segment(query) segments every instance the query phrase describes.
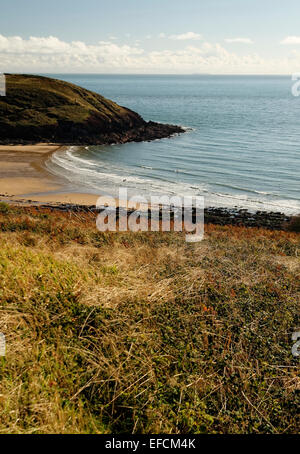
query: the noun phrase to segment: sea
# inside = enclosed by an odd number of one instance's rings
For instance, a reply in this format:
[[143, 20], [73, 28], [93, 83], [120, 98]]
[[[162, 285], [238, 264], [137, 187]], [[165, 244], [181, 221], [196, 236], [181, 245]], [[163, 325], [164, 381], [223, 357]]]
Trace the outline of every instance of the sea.
[[186, 129], [185, 133], [165, 139], [146, 142], [104, 146], [72, 147], [56, 152], [46, 163], [48, 171], [68, 179], [71, 191], [118, 196], [120, 187], [128, 190], [131, 195], [141, 195], [148, 198], [152, 195], [185, 196], [203, 196], [207, 207], [243, 208], [252, 211], [279, 211], [289, 214], [300, 213], [300, 97], [294, 97], [291, 90], [294, 83], [289, 76], [230, 76], [208, 75], [139, 75], [51, 74], [51, 77], [68, 81], [99, 93], [108, 98], [139, 113], [146, 120], [181, 125]]

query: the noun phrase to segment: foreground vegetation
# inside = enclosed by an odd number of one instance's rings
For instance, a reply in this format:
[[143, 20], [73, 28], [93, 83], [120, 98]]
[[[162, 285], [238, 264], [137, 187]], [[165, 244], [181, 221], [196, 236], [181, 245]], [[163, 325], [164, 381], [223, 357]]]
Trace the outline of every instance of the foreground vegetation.
[[2, 207], [0, 213], [0, 330], [7, 338], [7, 356], [0, 359], [0, 433], [294, 433], [299, 431], [299, 359], [291, 356], [292, 334], [299, 327], [300, 275], [300, 235], [292, 232], [278, 232], [238, 227], [206, 226], [206, 239], [199, 244], [186, 244], [182, 234], [142, 233], [105, 234], [97, 232], [93, 215], [53, 213], [43, 210]]

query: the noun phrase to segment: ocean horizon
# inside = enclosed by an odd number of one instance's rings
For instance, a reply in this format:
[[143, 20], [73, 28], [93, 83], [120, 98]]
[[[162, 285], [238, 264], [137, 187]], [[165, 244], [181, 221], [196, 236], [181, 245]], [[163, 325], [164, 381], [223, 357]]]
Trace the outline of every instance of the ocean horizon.
[[300, 165], [300, 100], [291, 94], [292, 80], [287, 76], [167, 75], [108, 75], [86, 74], [50, 74], [55, 78], [65, 80], [96, 92], [139, 113], [146, 120], [180, 125], [187, 129], [185, 133], [170, 138], [146, 142], [84, 147], [73, 146], [58, 151], [46, 162], [47, 170], [68, 179], [72, 191], [118, 196], [119, 187], [127, 187], [130, 195], [151, 195], [204, 196], [206, 207], [246, 208], [251, 211], [279, 211], [289, 214], [300, 213], [300, 187], [299, 183]]

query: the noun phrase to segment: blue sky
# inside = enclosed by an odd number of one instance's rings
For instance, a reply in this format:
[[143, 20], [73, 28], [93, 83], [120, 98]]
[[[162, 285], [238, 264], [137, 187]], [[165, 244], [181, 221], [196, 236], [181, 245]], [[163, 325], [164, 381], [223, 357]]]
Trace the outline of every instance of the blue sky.
[[300, 2], [295, 0], [287, 2], [280, 0], [117, 0], [52, 0], [48, 2], [37, 0], [10, 0], [2, 3], [0, 21], [0, 71], [37, 72], [159, 73], [199, 73], [204, 72], [229, 74], [287, 74], [300, 71]]

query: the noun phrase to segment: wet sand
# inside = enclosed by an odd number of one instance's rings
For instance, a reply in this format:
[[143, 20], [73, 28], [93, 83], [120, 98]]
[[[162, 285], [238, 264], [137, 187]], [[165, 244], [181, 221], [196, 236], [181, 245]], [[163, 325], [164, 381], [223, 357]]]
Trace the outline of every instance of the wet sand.
[[68, 187], [68, 182], [53, 175], [48, 172], [44, 164], [49, 155], [61, 148], [59, 145], [51, 144], [23, 145], [0, 145], [0, 200], [23, 201], [33, 201], [45, 203], [68, 203], [86, 205], [91, 205], [95, 204], [99, 196], [90, 194], [69, 192]]
[[44, 167], [44, 163], [48, 156], [60, 147], [56, 145], [39, 144], [30, 146], [0, 146], [0, 194], [6, 196], [13, 197], [36, 192], [45, 192], [59, 190], [62, 186], [60, 182], [46, 171]]
[[[53, 175], [46, 169], [45, 162], [52, 153], [63, 147], [55, 144], [42, 144], [32, 145], [0, 145], [0, 201], [9, 201], [21, 204], [60, 204], [85, 205], [87, 206], [96, 205], [97, 201], [101, 194], [77, 193], [72, 190], [68, 181]], [[116, 206], [127, 207], [126, 202], [115, 199]], [[111, 198], [107, 197], [102, 197], [102, 205], [106, 203], [110, 205]], [[146, 209], [149, 207], [142, 207]]]

